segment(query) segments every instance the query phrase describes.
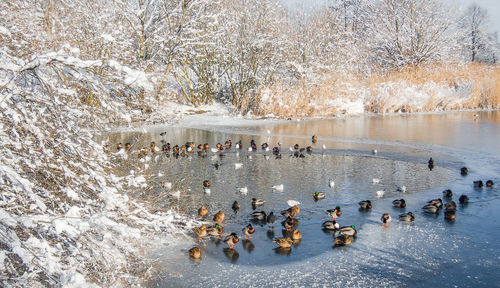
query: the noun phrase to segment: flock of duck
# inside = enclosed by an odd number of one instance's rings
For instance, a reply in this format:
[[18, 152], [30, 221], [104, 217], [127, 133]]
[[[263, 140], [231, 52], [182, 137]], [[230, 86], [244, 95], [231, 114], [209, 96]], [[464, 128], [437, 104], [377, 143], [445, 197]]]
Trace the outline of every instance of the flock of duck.
[[[213, 216], [212, 221], [195, 228], [194, 233], [199, 241], [209, 237], [223, 238], [223, 242], [232, 250], [241, 238], [251, 239], [256, 230], [251, 223], [243, 227], [240, 235], [234, 232], [226, 234], [224, 228], [225, 212], [219, 211]], [[288, 203], [290, 207], [280, 213], [284, 219], [281, 223], [285, 229], [284, 237], [273, 238], [273, 242], [277, 244], [277, 249], [289, 250], [293, 244], [301, 240], [302, 235], [298, 228], [299, 222], [297, 218], [301, 210], [297, 201], [290, 200]], [[335, 246], [350, 245], [357, 232], [355, 225], [342, 226], [336, 221], [343, 215], [340, 205], [334, 208], [326, 211], [331, 220], [325, 221], [322, 225], [323, 230], [332, 234]], [[453, 192], [449, 189], [442, 191], [446, 203], [440, 198], [430, 200], [422, 207], [423, 213], [438, 214], [443, 208], [445, 220], [454, 221], [457, 204], [452, 200]], [[171, 147], [170, 143], [164, 143], [160, 150], [165, 153], [172, 152], [175, 157], [180, 156], [184, 157], [186, 153], [194, 153], [195, 142], [188, 142], [184, 144]], [[277, 217], [273, 212], [267, 213], [263, 211], [255, 211], [248, 216], [252, 222], [273, 227]], [[231, 140], [227, 140], [223, 146], [220, 142], [212, 149], [208, 143], [198, 145], [198, 155], [204, 157], [208, 152], [217, 153], [222, 157], [222, 151], [231, 149], [232, 145]], [[305, 157], [303, 151], [312, 152], [312, 146], [302, 148], [297, 144], [289, 148], [292, 156], [299, 157]], [[409, 212], [397, 215], [400, 222], [412, 222], [416, 220], [413, 212]], [[360, 211], [368, 211], [372, 209], [372, 203], [369, 199], [358, 202]], [[484, 184], [482, 180], [473, 181], [474, 187], [478, 188], [487, 187], [492, 187], [494, 184], [492, 180], [487, 180]], [[201, 258], [202, 252], [199, 246], [189, 249], [189, 256], [196, 259]], [[383, 227], [388, 227], [392, 219], [390, 213], [384, 213], [380, 218]], [[404, 199], [397, 199], [391, 202], [394, 208], [405, 208], [407, 204]], [[205, 220], [209, 213], [207, 206], [203, 206], [198, 209], [198, 215]], [[263, 199], [252, 198], [251, 203], [253, 210], [265, 203]], [[322, 192], [314, 192], [312, 196], [314, 200], [318, 201], [325, 198], [326, 194]], [[272, 149], [272, 154], [281, 156], [281, 142]], [[130, 142], [123, 146], [120, 142], [116, 149], [130, 151], [131, 147]], [[465, 205], [469, 200], [468, 195], [461, 195], [458, 200], [460, 204]], [[155, 143], [151, 142], [151, 153], [155, 154], [161, 152]], [[211, 183], [208, 179], [203, 184], [203, 188], [209, 195]], [[257, 145], [253, 139], [247, 151], [251, 152], [257, 150]], [[230, 208], [236, 213], [240, 208], [240, 204], [236, 200]], [[138, 152], [138, 158], [148, 155], [148, 150], [143, 148]], [[267, 154], [270, 150], [268, 143], [263, 143], [260, 148]], [[427, 163], [430, 170], [434, 169], [434, 161], [431, 157]], [[459, 172], [464, 176], [468, 174], [468, 167], [462, 167]], [[235, 144], [236, 149], [242, 149], [242, 140]], [[335, 184], [333, 180], [329, 180], [328, 185], [332, 189]], [[312, 137], [312, 143], [317, 143], [317, 135]], [[221, 164], [217, 161], [214, 165], [217, 170]], [[403, 192], [407, 189], [403, 186], [397, 189]], [[272, 188], [283, 190], [282, 186]], [[373, 179], [375, 184], [379, 179]], [[371, 151], [376, 154], [376, 150]]]

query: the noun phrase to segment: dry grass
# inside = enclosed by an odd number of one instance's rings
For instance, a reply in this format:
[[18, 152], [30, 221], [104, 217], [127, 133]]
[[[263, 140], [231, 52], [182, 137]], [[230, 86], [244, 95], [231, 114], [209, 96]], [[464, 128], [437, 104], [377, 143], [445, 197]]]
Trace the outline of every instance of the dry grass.
[[324, 117], [348, 113], [347, 107], [351, 103], [362, 99], [365, 112], [385, 113], [390, 112], [412, 112], [475, 109], [500, 109], [500, 66], [473, 63], [465, 65], [437, 65], [417, 67], [407, 67], [403, 70], [386, 73], [375, 73], [368, 77], [351, 74], [341, 74], [337, 73], [325, 76], [319, 84], [312, 85], [302, 82], [292, 85], [284, 83], [276, 83], [268, 87], [262, 87], [257, 94], [255, 114], [262, 116], [272, 115], [281, 118], [304, 117]]

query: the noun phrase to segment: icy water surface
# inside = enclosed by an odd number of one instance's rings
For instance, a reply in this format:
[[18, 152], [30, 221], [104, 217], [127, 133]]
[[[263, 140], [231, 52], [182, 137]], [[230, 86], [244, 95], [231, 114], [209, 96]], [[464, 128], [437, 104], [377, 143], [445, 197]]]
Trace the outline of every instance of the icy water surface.
[[[242, 236], [241, 229], [251, 222], [257, 230], [251, 240], [241, 240], [232, 251], [219, 239], [205, 240], [200, 243], [192, 237], [179, 237], [179, 241], [155, 247], [151, 256], [159, 261], [156, 276], [147, 283], [151, 287], [235, 286], [239, 287], [298, 286], [352, 286], [363, 287], [386, 286], [428, 287], [432, 285], [447, 287], [500, 287], [500, 224], [495, 219], [500, 215], [499, 206], [500, 112], [482, 112], [476, 120], [472, 113], [457, 113], [302, 121], [244, 127], [202, 125], [199, 129], [181, 127], [169, 128], [155, 127], [144, 133], [127, 132], [110, 135], [111, 142], [132, 142], [134, 151], [154, 141], [160, 146], [164, 140], [174, 145], [192, 141], [212, 145], [230, 139], [234, 142], [242, 139], [244, 148], [240, 150], [233, 148], [220, 155], [209, 152], [204, 158], [195, 153], [177, 158], [160, 153], [141, 163], [132, 153], [127, 160], [117, 160], [118, 174], [127, 175], [131, 172], [144, 175], [149, 187], [131, 189], [131, 193], [137, 193], [160, 204], [180, 211], [191, 217], [197, 217], [197, 209], [202, 205], [207, 205], [211, 216], [219, 210], [226, 212], [225, 233], [235, 232]], [[287, 208], [287, 199], [301, 202], [298, 227], [304, 238], [288, 251], [277, 250], [271, 239], [283, 236], [285, 232], [280, 222], [285, 219], [278, 212]], [[343, 225], [355, 225], [358, 231], [357, 239], [348, 247], [333, 247], [332, 235], [321, 230], [321, 223], [329, 219], [325, 210], [341, 206], [344, 215], [337, 221]], [[470, 196], [470, 204], [458, 206], [454, 223], [445, 221], [442, 210], [437, 216], [424, 215], [421, 208], [429, 199], [442, 198], [443, 189], [452, 189], [455, 202], [462, 193]], [[263, 199], [267, 202], [256, 210], [273, 211], [279, 215], [273, 227], [252, 222], [250, 200], [254, 197]], [[303, 158], [292, 156], [287, 148], [296, 142], [302, 147], [313, 145], [313, 153], [305, 153]], [[260, 143], [267, 142], [274, 147], [279, 140], [283, 143], [281, 158], [261, 150]], [[188, 258], [187, 249], [200, 245], [204, 254], [200, 262]], [[474, 189], [471, 181], [492, 179], [496, 184], [493, 188]], [[410, 211], [417, 215], [414, 223], [398, 223], [397, 216]], [[374, 207], [370, 212], [359, 211], [357, 201], [371, 199]], [[393, 220], [388, 228], [381, 226], [380, 218], [383, 213], [391, 213]], [[391, 201], [400, 198], [407, 199], [406, 209], [393, 209]], [[211, 195], [203, 193], [202, 183], [206, 178], [212, 182]], [[326, 192], [326, 199], [313, 201], [312, 192]], [[247, 152], [251, 138], [257, 140], [257, 152]], [[230, 206], [236, 199], [242, 207], [235, 215]], [[427, 166], [428, 157], [433, 157], [436, 165], [432, 171]], [[469, 176], [460, 176], [461, 166], [469, 167]], [[164, 188], [164, 182], [173, 182], [173, 187], [169, 191]], [[248, 187], [248, 196], [238, 192], [241, 187]], [[283, 191], [276, 191], [271, 187], [283, 183]], [[312, 144], [310, 140], [313, 134], [318, 135], [318, 143]], [[407, 192], [398, 192], [396, 186], [407, 186]], [[335, 180], [335, 188], [328, 187], [328, 179]], [[179, 199], [171, 195], [172, 191], [181, 191]], [[385, 190], [383, 197], [377, 197], [376, 191]], [[235, 163], [242, 163], [242, 169], [235, 169]], [[213, 165], [218, 160], [221, 165], [217, 170]], [[375, 184], [373, 178], [381, 179]]]

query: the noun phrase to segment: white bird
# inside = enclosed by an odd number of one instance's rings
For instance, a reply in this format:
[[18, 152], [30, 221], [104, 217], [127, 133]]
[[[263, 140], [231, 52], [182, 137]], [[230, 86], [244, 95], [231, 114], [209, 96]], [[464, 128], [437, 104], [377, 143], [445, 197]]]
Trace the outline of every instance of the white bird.
[[188, 146], [186, 150], [188, 151], [186, 152], [191, 152], [192, 151], [192, 147]]
[[372, 152], [373, 155], [375, 155], [379, 152], [375, 149], [373, 149]]
[[177, 199], [180, 199], [180, 193], [181, 193], [179, 189], [178, 191], [170, 193], [170, 195]]
[[236, 149], [240, 149], [240, 147], [239, 143], [236, 143], [235, 147]]
[[295, 200], [288, 200], [287, 203], [290, 207], [297, 206], [295, 205], [300, 205], [301, 203], [299, 201]]
[[372, 179], [373, 183], [373, 184], [377, 184], [381, 181], [380, 180], [379, 178], [374, 178]]
[[324, 150], [326, 150], [326, 145], [324, 143], [322, 146], [323, 151]]
[[289, 147], [289, 151], [292, 152], [294, 151], [293, 147]]
[[211, 152], [216, 153], [218, 152], [218, 149], [217, 148], [213, 148], [212, 146], [211, 151]]
[[246, 187], [241, 187], [243, 188], [239, 188], [239, 192], [244, 195], [247, 195], [248, 193], [248, 188]]
[[211, 193], [211, 192], [210, 188], [204, 187], [204, 193], [208, 195], [212, 194]]
[[335, 184], [334, 180], [329, 179], [329, 181], [328, 185], [330, 188], [334, 188]]
[[244, 163], [236, 163], [234, 164], [235, 166], [236, 171], [237, 170], [242, 168], [243, 164]]
[[381, 190], [377, 191], [376, 192], [377, 197], [382, 197], [384, 195], [385, 191]]
[[404, 186], [399, 186], [397, 187], [397, 191], [402, 192], [404, 192], [402, 193], [406, 192], [406, 186], [402, 185]]
[[248, 152], [252, 152], [252, 147], [249, 147], [248, 150]]
[[283, 184], [278, 184], [280, 185], [276, 185], [271, 188], [275, 190], [276, 190], [280, 192], [281, 192], [285, 189], [284, 188]]
[[170, 182], [165, 182], [163, 185], [165, 189], [166, 189], [170, 190], [172, 187], [172, 183]]

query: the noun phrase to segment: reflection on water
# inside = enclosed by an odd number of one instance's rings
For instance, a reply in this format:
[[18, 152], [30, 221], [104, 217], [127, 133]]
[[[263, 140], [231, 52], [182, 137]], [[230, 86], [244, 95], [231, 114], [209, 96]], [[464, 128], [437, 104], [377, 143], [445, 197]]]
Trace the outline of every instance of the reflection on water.
[[[363, 117], [347, 119], [292, 122], [278, 125], [239, 128], [240, 134], [229, 133], [230, 128], [220, 127], [220, 132], [191, 129], [172, 128], [144, 133], [119, 133], [108, 135], [110, 144], [132, 142], [134, 151], [149, 146], [149, 142], [179, 144], [189, 141], [214, 144], [230, 139], [234, 142], [241, 139], [244, 145], [242, 150], [231, 149], [222, 153], [208, 152], [204, 158], [195, 153], [186, 153], [185, 157], [174, 157], [170, 154], [159, 153], [141, 161], [132, 151], [126, 159], [116, 156], [116, 175], [127, 178], [130, 191], [167, 209], [173, 208], [195, 218], [200, 205], [206, 205], [209, 211], [208, 220], [220, 209], [226, 213], [225, 232], [242, 234], [241, 229], [251, 222], [251, 198], [261, 198], [267, 202], [256, 210], [277, 213], [288, 207], [286, 200], [298, 200], [302, 211], [298, 216], [302, 240], [286, 249], [277, 248], [272, 239], [290, 234], [279, 224], [285, 219], [279, 215], [274, 226], [254, 222], [256, 231], [251, 240], [242, 240], [231, 250], [218, 238], [203, 240], [203, 260], [195, 266], [185, 257], [178, 257], [184, 247], [180, 242], [167, 249], [160, 247], [158, 253], [169, 259], [162, 277], [151, 280], [151, 285], [188, 287], [202, 284], [244, 286], [280, 286], [285, 285], [308, 286], [312, 283], [331, 285], [342, 283], [352, 286], [424, 286], [452, 277], [451, 285], [479, 286], [494, 283], [495, 277], [487, 272], [499, 269], [500, 247], [491, 244], [498, 236], [498, 224], [491, 223], [489, 215], [500, 202], [497, 187], [473, 190], [472, 181], [484, 177], [490, 177], [497, 181], [500, 132], [498, 112], [485, 112], [475, 121], [471, 113], [416, 115], [411, 116]], [[456, 202], [460, 194], [469, 194], [470, 205], [457, 207], [456, 219], [453, 223], [444, 221], [443, 213], [432, 215], [422, 213], [421, 207], [430, 199], [442, 197], [441, 190], [452, 188]], [[333, 236], [321, 230], [321, 224], [329, 219], [326, 210], [341, 205], [343, 214], [338, 220], [343, 226], [356, 225], [358, 235], [351, 245], [333, 249]], [[266, 142], [272, 147], [282, 142], [283, 150], [279, 158], [258, 148], [256, 152], [246, 151], [252, 138], [259, 144]], [[313, 152], [302, 158], [291, 155], [287, 148], [297, 143], [302, 147], [312, 144]], [[397, 215], [411, 211], [416, 215], [415, 223], [398, 223]], [[388, 228], [381, 227], [380, 217], [384, 213], [391, 213], [393, 220]], [[373, 208], [367, 211], [359, 211], [358, 201], [372, 200]], [[170, 265], [182, 265], [182, 279], [169, 272]], [[407, 200], [407, 208], [393, 208], [391, 201], [400, 198]], [[212, 182], [210, 195], [204, 194], [202, 182], [208, 179]], [[235, 199], [242, 205], [237, 214], [230, 209]], [[324, 200], [314, 201], [313, 192], [325, 192]], [[469, 166], [469, 176], [460, 176], [459, 168]], [[427, 162], [432, 156], [436, 165], [430, 170]], [[214, 277], [222, 268], [228, 277]], [[283, 193], [271, 188], [283, 183]], [[318, 135], [318, 143], [311, 143], [312, 134]], [[474, 231], [482, 233], [480, 238], [469, 236]], [[402, 185], [408, 187], [405, 193], [396, 190]], [[335, 181], [334, 189], [327, 187], [330, 179]], [[138, 175], [144, 176], [144, 185], [136, 179]], [[236, 169], [234, 163], [242, 163], [241, 169]], [[164, 188], [168, 182], [173, 184], [171, 189]], [[384, 191], [383, 196], [377, 197], [377, 191]], [[198, 243], [190, 238], [189, 245]], [[247, 194], [240, 191], [247, 186]], [[214, 165], [217, 161], [220, 165], [217, 170]], [[376, 148], [379, 154], [370, 153]], [[466, 253], [472, 249], [478, 253]]]

